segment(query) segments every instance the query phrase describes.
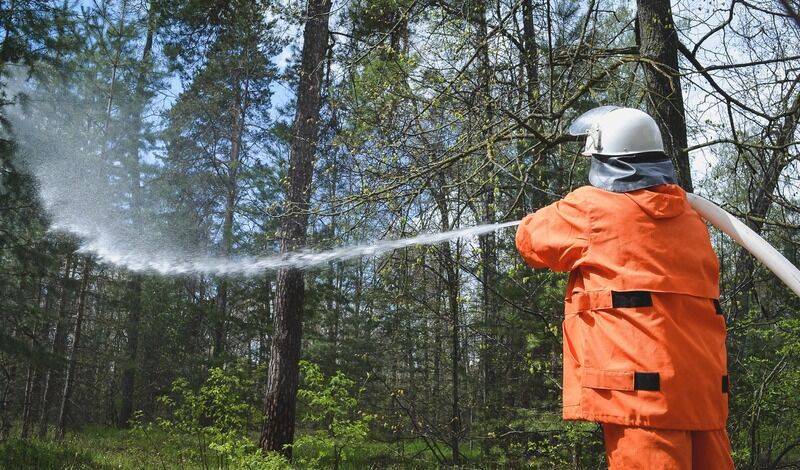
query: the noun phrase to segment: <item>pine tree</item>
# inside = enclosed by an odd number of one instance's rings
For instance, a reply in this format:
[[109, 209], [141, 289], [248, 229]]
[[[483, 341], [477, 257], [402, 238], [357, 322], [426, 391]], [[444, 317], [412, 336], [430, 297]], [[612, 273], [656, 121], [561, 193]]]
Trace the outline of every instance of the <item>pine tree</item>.
[[[167, 160], [173, 171], [193, 175], [209, 187], [203, 189], [214, 209], [213, 224], [217, 233], [210, 233], [221, 257], [231, 257], [236, 243], [236, 216], [241, 210], [240, 201], [255, 183], [245, 179], [253, 175], [249, 171], [258, 157], [259, 146], [266, 137], [270, 125], [271, 85], [275, 78], [276, 70], [270, 59], [276, 53], [278, 46], [273, 30], [275, 21], [267, 21], [264, 14], [269, 5], [265, 2], [229, 2], [220, 9], [216, 3], [210, 2], [199, 9], [194, 4], [179, 14], [180, 21], [173, 24], [173, 53], [180, 66], [192, 71], [191, 80], [170, 111], [167, 134], [168, 146]], [[213, 356], [219, 361], [225, 350], [230, 282], [223, 278], [217, 281], [216, 305], [213, 346]], [[179, 31], [190, 30], [210, 17], [215, 20], [190, 42]]]

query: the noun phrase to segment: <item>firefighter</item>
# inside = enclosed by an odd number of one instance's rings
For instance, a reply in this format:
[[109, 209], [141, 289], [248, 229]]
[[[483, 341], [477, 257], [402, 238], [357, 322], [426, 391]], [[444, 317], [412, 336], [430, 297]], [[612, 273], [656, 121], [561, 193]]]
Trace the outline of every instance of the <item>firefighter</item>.
[[563, 419], [599, 422], [602, 426], [608, 464], [610, 469], [733, 469], [726, 423], [728, 412], [728, 386], [725, 319], [719, 301], [719, 265], [704, 221], [688, 203], [685, 191], [676, 184], [673, 163], [665, 151], [658, 126], [651, 116], [636, 109], [607, 106], [588, 111], [571, 125], [570, 133], [587, 136], [583, 154], [591, 158], [589, 185], [576, 189], [562, 199], [527, 216], [518, 228], [515, 241], [519, 252], [529, 266], [570, 273], [566, 291], [563, 330]]

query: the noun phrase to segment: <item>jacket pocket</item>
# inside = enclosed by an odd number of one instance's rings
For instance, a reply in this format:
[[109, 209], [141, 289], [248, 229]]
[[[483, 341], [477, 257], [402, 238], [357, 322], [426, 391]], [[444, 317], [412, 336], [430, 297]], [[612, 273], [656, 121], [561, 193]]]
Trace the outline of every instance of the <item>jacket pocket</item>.
[[635, 388], [635, 371], [606, 370], [587, 367], [582, 370], [581, 386], [588, 388], [609, 390], [626, 391], [633, 391]]
[[660, 391], [660, 372], [654, 372], [631, 371], [621, 370], [605, 370], [601, 369], [587, 368], [582, 378], [581, 383], [583, 387], [604, 390], [629, 391], [637, 390], [640, 391]]

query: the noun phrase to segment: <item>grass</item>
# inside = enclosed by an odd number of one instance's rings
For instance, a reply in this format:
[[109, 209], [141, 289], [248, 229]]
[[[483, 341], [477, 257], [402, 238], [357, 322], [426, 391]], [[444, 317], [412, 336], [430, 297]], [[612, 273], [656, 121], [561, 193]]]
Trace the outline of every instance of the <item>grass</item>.
[[146, 433], [105, 427], [86, 427], [78, 433], [69, 434], [64, 441], [64, 445], [90, 453], [97, 464], [104, 469], [158, 469], [199, 468], [201, 464], [200, 456], [195, 452], [194, 447], [188, 440], [157, 430], [153, 430]]
[[0, 443], [0, 468], [7, 469], [27, 468], [47, 470], [54, 469], [100, 469], [105, 468], [96, 462], [91, 454], [82, 450], [52, 442], [32, 440], [10, 439]]
[[[0, 469], [32, 468], [45, 470], [74, 469], [108, 470], [113, 469], [192, 469], [205, 467], [196, 442], [157, 430], [145, 432], [94, 426], [87, 426], [79, 432], [68, 434], [62, 441], [12, 438], [0, 443]], [[409, 440], [396, 444], [372, 442], [362, 447], [360, 452], [350, 460], [341, 463], [340, 469], [399, 468], [438, 468], [437, 460], [422, 440]], [[461, 451], [467, 461], [476, 462], [480, 454], [478, 446], [471, 449], [466, 442]], [[221, 468], [220, 462], [215, 461], [206, 452], [205, 459], [208, 468]], [[303, 448], [296, 453], [298, 458], [314, 454], [315, 449]], [[440, 444], [440, 450], [449, 458], [449, 448]]]
[[68, 434], [63, 441], [12, 438], [0, 443], [0, 469], [32, 468], [45, 470], [56, 469], [174, 469], [201, 468], [201, 462], [197, 454], [189, 443], [162, 432], [153, 432], [148, 435], [141, 433], [111, 428], [95, 427], [87, 427], [78, 433]]

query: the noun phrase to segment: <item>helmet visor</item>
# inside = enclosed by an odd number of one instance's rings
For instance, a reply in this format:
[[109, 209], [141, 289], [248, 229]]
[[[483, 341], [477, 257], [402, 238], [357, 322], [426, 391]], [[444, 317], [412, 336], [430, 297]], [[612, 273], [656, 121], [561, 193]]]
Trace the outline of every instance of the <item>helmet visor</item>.
[[583, 136], [588, 134], [593, 124], [601, 117], [610, 112], [620, 108], [619, 106], [607, 105], [608, 106], [603, 106], [592, 109], [584, 113], [575, 119], [570, 125], [568, 129], [568, 134], [575, 136]]

